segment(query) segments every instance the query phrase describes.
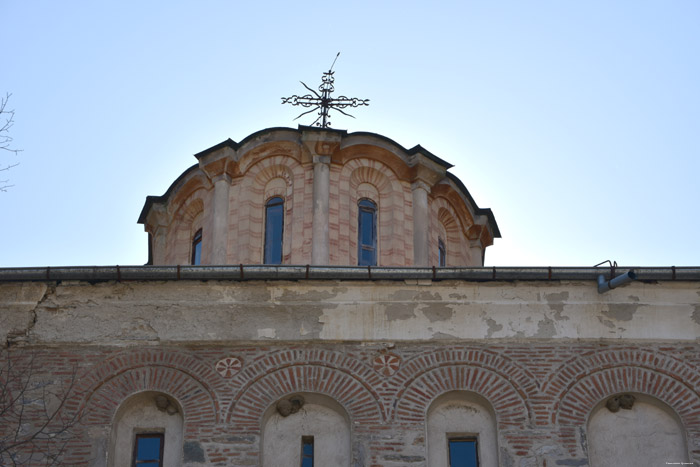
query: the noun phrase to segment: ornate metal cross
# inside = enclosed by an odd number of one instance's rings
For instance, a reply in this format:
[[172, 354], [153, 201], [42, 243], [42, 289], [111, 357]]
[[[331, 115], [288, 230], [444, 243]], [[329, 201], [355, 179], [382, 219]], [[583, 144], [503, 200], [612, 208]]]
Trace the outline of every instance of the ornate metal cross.
[[322, 79], [322, 83], [319, 87], [320, 94], [312, 89], [304, 83], [300, 81], [305, 88], [313, 93], [315, 97], [310, 94], [300, 96], [296, 95], [286, 98], [282, 97], [282, 104], [300, 105], [303, 107], [313, 107], [313, 108], [299, 115], [295, 120], [309, 113], [319, 110], [318, 116], [311, 126], [315, 125], [324, 128], [330, 127], [329, 113], [330, 109], [334, 109], [347, 116], [355, 117], [341, 110], [348, 107], [356, 107], [364, 105], [369, 106], [369, 99], [349, 98], [345, 96], [341, 96], [337, 98], [331, 98], [330, 95], [334, 90], [334, 78], [332, 69], [340, 53], [339, 52], [328, 72], [323, 73]]

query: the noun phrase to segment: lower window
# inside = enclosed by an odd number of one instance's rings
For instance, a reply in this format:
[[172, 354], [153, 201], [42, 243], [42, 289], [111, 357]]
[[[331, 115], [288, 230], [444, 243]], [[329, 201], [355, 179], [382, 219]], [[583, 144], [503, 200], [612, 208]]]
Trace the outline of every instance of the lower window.
[[163, 457], [164, 437], [163, 433], [141, 433], [136, 435], [134, 446], [134, 453], [132, 466], [137, 467], [163, 467]]
[[449, 455], [449, 467], [478, 467], [477, 440], [475, 437], [456, 437], [448, 439]]
[[301, 467], [314, 467], [314, 436], [302, 436]]

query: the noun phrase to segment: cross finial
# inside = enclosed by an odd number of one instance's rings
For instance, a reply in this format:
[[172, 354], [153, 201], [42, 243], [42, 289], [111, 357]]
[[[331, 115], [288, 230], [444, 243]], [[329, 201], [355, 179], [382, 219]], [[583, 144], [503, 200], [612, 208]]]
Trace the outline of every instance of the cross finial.
[[332, 69], [340, 53], [339, 51], [335, 59], [328, 72], [323, 73], [322, 79], [322, 83], [319, 87], [320, 94], [312, 89], [303, 82], [300, 83], [315, 95], [307, 94], [303, 96], [294, 95], [288, 98], [282, 97], [282, 104], [300, 105], [303, 107], [314, 107], [309, 110], [299, 115], [295, 120], [309, 113], [319, 110], [318, 116], [311, 126], [315, 125], [324, 128], [330, 127], [329, 113], [330, 109], [334, 109], [347, 116], [355, 117], [341, 110], [348, 107], [356, 107], [364, 105], [369, 106], [369, 99], [349, 98], [345, 96], [341, 96], [337, 98], [329, 97], [334, 90], [334, 78]]

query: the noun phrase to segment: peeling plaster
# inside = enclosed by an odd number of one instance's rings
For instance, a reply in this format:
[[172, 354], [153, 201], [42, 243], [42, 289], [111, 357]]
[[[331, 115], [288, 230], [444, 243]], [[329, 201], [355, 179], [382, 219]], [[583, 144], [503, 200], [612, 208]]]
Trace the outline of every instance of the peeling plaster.
[[550, 338], [556, 336], [556, 329], [554, 325], [554, 321], [551, 318], [545, 317], [546, 318], [538, 322], [538, 326], [537, 333], [532, 337], [539, 338]]
[[602, 314], [610, 318], [620, 321], [631, 321], [633, 317], [640, 305], [639, 304], [621, 303], [616, 304], [610, 304], [608, 311], [603, 309]]
[[694, 310], [691, 316], [692, 319], [695, 323], [700, 325], [700, 304], [693, 305], [694, 309]]
[[338, 297], [338, 291], [334, 290], [307, 290], [303, 292], [299, 292], [295, 289], [287, 288], [283, 290], [281, 295], [277, 300], [284, 301], [297, 301], [320, 302]]
[[421, 310], [427, 319], [432, 323], [438, 321], [446, 321], [451, 319], [454, 313], [454, 311], [451, 306], [444, 304], [429, 304], [422, 308]]
[[544, 297], [548, 304], [549, 308], [555, 312], [555, 319], [558, 321], [567, 320], [571, 319], [567, 316], [562, 316], [562, 312], [564, 311], [565, 303], [569, 298], [569, 294], [568, 290], [563, 292], [547, 294], [546, 293]]
[[258, 329], [257, 332], [257, 337], [260, 338], [269, 338], [274, 339], [276, 336], [276, 330], [272, 328], [266, 328], [262, 329]]
[[452, 334], [451, 334], [440, 332], [435, 332], [432, 334], [432, 338], [437, 339], [454, 339], [459, 337]]
[[417, 305], [416, 303], [389, 303], [385, 305], [385, 316], [388, 321], [404, 320], [408, 320], [416, 317], [415, 312]]
[[497, 323], [494, 319], [490, 318], [488, 318], [484, 321], [486, 321], [488, 327], [487, 332], [487, 337], [490, 338], [493, 336], [493, 333], [500, 331], [503, 329], [503, 325]]
[[615, 328], [615, 324], [612, 321], [604, 319], [603, 317], [599, 316], [597, 318], [601, 324], [602, 324], [609, 328], [613, 329]]

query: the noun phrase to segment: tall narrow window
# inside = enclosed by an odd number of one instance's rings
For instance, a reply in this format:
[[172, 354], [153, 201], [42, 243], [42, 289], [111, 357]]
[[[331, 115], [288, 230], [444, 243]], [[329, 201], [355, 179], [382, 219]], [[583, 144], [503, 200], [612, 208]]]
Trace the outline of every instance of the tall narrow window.
[[478, 467], [477, 444], [476, 438], [468, 437], [461, 437], [457, 438], [451, 438], [448, 440], [449, 454], [449, 467]]
[[284, 221], [284, 200], [280, 197], [272, 197], [266, 204], [265, 238], [264, 251], [264, 264], [282, 264], [283, 227]]
[[164, 436], [162, 433], [142, 433], [136, 435], [134, 446], [133, 467], [162, 467], [163, 463], [163, 458]]
[[373, 266], [377, 264], [376, 246], [377, 242], [376, 221], [376, 213], [377, 209], [375, 203], [367, 199], [362, 199], [358, 204], [358, 264], [362, 266]]
[[440, 237], [438, 240], [439, 267], [445, 267], [446, 265], [446, 250], [445, 245], [442, 239]]
[[301, 467], [314, 467], [314, 436], [302, 436]]
[[191, 265], [201, 265], [202, 241], [202, 229], [199, 229], [195, 234], [192, 241], [192, 246]]

